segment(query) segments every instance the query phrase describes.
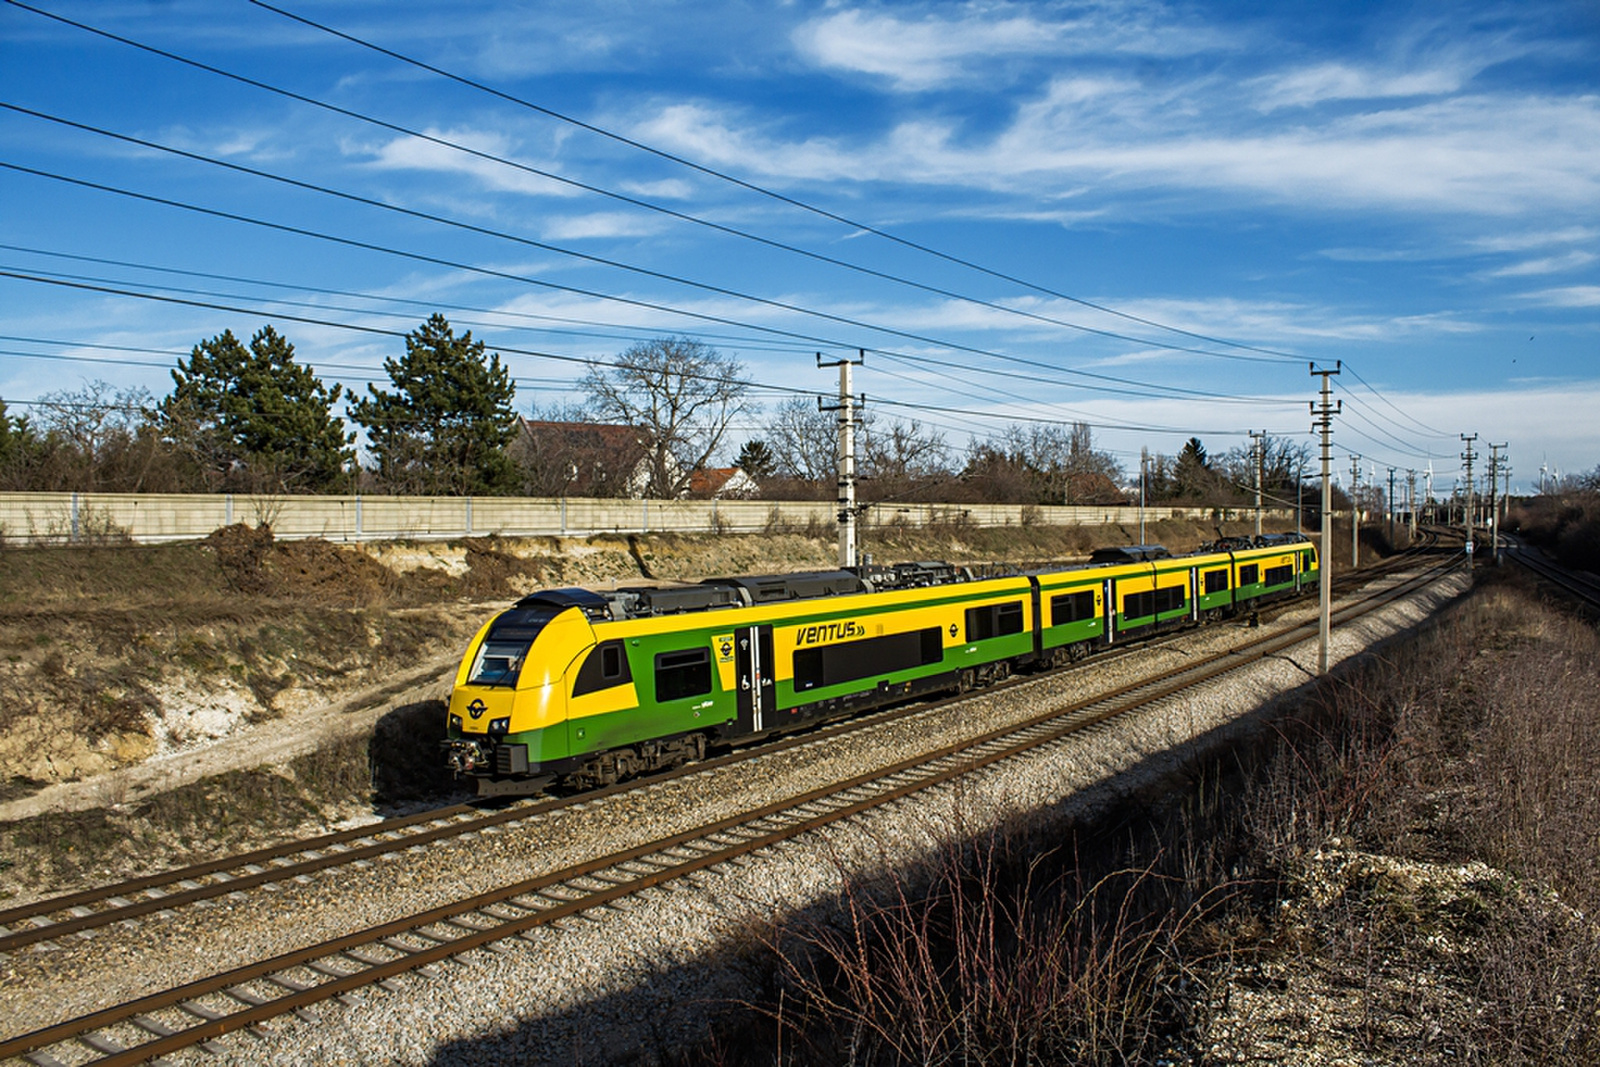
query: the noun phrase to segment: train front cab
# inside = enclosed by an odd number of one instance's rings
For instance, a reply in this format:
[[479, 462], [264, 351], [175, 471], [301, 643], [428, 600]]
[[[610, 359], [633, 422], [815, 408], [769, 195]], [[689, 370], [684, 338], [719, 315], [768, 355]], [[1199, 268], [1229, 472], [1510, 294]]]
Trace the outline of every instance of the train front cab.
[[491, 619], [477, 634], [458, 668], [449, 704], [445, 747], [448, 761], [455, 773], [476, 776], [522, 776], [562, 770], [571, 759], [567, 673], [576, 660], [595, 645], [594, 629], [582, 609], [559, 593], [544, 599], [528, 598]]

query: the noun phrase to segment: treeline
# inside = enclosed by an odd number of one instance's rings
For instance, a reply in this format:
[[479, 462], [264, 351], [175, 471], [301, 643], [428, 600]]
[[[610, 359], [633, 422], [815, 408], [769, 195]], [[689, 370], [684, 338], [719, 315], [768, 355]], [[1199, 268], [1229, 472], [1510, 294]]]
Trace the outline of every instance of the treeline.
[[[268, 325], [244, 342], [229, 330], [196, 344], [171, 373], [173, 389], [160, 399], [143, 389], [115, 389], [102, 382], [45, 395], [21, 416], [0, 405], [0, 491], [192, 492], [674, 497], [715, 492], [721, 486], [703, 473], [720, 460], [742, 469], [769, 499], [832, 499], [836, 492], [836, 412], [820, 409], [813, 397], [795, 397], [764, 412], [751, 400], [752, 382], [739, 360], [694, 340], [674, 336], [640, 343], [582, 375], [580, 405], [531, 406], [527, 421], [515, 414], [516, 387], [499, 355], [437, 313], [405, 337], [404, 352], [383, 361], [388, 382], [357, 395], [323, 382], [284, 336]], [[1011, 425], [995, 437], [958, 447], [918, 421], [887, 418], [867, 409], [857, 427], [859, 495], [862, 500], [1094, 505], [1137, 501], [1141, 476], [1095, 445], [1088, 423]], [[1245, 446], [1213, 459], [1195, 438], [1176, 456], [1155, 455], [1145, 467], [1145, 500], [1238, 505], [1253, 499], [1256, 462]], [[1296, 479], [1306, 471], [1310, 446], [1268, 437], [1262, 457], [1267, 502], [1280, 506], [1295, 501]], [[729, 435], [738, 423], [759, 422], [761, 434], [736, 443]]]

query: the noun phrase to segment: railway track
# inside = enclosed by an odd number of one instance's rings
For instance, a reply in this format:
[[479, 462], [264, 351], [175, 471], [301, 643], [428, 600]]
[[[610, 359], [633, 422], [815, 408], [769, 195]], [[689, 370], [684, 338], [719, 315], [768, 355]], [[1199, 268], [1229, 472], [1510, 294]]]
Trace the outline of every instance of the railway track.
[[[347, 865], [366, 865], [382, 857], [536, 819], [571, 807], [801, 747], [834, 743], [840, 736], [907, 717], [936, 714], [961, 696], [890, 708], [644, 777], [571, 796], [550, 796], [486, 810], [481, 804], [460, 804], [384, 820], [365, 826], [302, 839], [0, 910], [0, 954], [14, 953], [25, 948], [119, 924], [169, 916], [181, 907], [310, 878]], [[1435, 549], [1430, 541], [1356, 572], [1341, 574], [1334, 583], [1340, 592], [1404, 569]], [[1064, 670], [1094, 669], [1175, 641], [1194, 631], [1181, 630], [1107, 650]], [[1015, 677], [983, 691], [989, 694], [1032, 683], [1036, 676]], [[1287, 600], [1265, 605], [1259, 613], [1271, 618], [1304, 600]]]
[[[487, 948], [574, 915], [749, 854], [986, 768], [1057, 743], [1116, 717], [1281, 652], [1317, 633], [1313, 621], [1258, 639], [1213, 660], [1181, 667], [967, 740], [715, 822], [334, 939], [298, 949], [85, 1015], [0, 1043], [0, 1058], [21, 1056], [42, 1067], [63, 1063], [130, 1064], [157, 1057], [292, 1013], [306, 1014], [313, 1005], [417, 970], [427, 974], [434, 963], [473, 949]], [[1454, 557], [1334, 613], [1341, 624], [1386, 605], [1454, 568]]]
[[1600, 580], [1589, 574], [1570, 571], [1550, 561], [1538, 550], [1524, 544], [1517, 537], [1505, 537], [1509, 545], [1506, 555], [1520, 566], [1541, 578], [1555, 585], [1592, 608], [1600, 608]]
[[[550, 796], [486, 810], [479, 804], [459, 804], [294, 841], [0, 910], [0, 954], [14, 953], [25, 948], [119, 924], [164, 917], [196, 903], [307, 879], [347, 865], [365, 865], [382, 857], [540, 818], [564, 809], [799, 747], [833, 743], [839, 736], [910, 716], [935, 714], [961, 696], [891, 708], [641, 778], [571, 796]], [[1361, 570], [1340, 575], [1334, 586], [1340, 592], [1406, 568], [1433, 548], [1424, 544]], [[1193, 630], [1180, 630], [1107, 650], [1064, 670], [1094, 669], [1182, 638]], [[1265, 605], [1259, 613], [1270, 618], [1303, 601], [1289, 600]], [[984, 690], [989, 693], [1029, 684], [1035, 677], [1023, 675]]]

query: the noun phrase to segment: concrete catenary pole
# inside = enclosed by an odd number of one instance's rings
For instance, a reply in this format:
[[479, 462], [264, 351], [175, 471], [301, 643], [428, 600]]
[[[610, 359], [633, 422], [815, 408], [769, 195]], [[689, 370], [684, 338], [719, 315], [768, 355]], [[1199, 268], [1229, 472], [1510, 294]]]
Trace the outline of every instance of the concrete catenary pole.
[[1408, 469], [1407, 476], [1409, 528], [1411, 541], [1415, 541], [1417, 532], [1416, 485], [1416, 476], [1417, 472], [1413, 469]]
[[1388, 492], [1386, 500], [1387, 535], [1392, 548], [1394, 541], [1394, 495], [1396, 467], [1388, 467]]
[[1331, 401], [1331, 377], [1340, 373], [1342, 360], [1334, 370], [1317, 370], [1314, 364], [1310, 365], [1312, 376], [1321, 376], [1320, 405], [1314, 401], [1310, 406], [1314, 417], [1312, 430], [1321, 434], [1321, 473], [1322, 481], [1319, 580], [1320, 613], [1318, 674], [1324, 675], [1328, 672], [1329, 649], [1331, 634], [1331, 551], [1332, 529], [1331, 494], [1331, 430], [1333, 417], [1342, 411], [1342, 399], [1336, 408]]
[[1139, 509], [1139, 543], [1142, 545], [1146, 543], [1146, 519], [1145, 515], [1146, 501], [1146, 487], [1149, 452], [1147, 447], [1141, 447], [1141, 460]]
[[1498, 535], [1500, 504], [1497, 495], [1499, 477], [1501, 472], [1500, 452], [1508, 447], [1508, 443], [1495, 444], [1491, 442], [1491, 459], [1489, 476], [1490, 512], [1490, 528], [1492, 555], [1492, 561], [1495, 566], [1500, 565], [1500, 548]]
[[1359, 531], [1361, 511], [1358, 499], [1358, 492], [1361, 456], [1354, 453], [1351, 457], [1351, 474], [1352, 478], [1350, 491], [1352, 530], [1352, 569], [1359, 568]]
[[819, 410], [836, 410], [838, 427], [837, 483], [838, 491], [838, 565], [843, 569], [857, 566], [857, 529], [855, 433], [856, 413], [866, 400], [853, 394], [852, 375], [853, 366], [864, 364], [864, 350], [856, 360], [845, 359], [824, 363], [819, 352], [817, 356], [817, 367], [837, 366], [839, 370], [839, 402], [831, 407], [823, 405], [819, 397]]
[[1262, 520], [1265, 440], [1267, 436], [1266, 430], [1261, 432], [1247, 431], [1252, 441], [1252, 451], [1254, 459], [1255, 485], [1255, 533], [1258, 539], [1262, 534]]
[[1465, 550], [1468, 569], [1472, 569], [1474, 559], [1473, 520], [1474, 501], [1473, 494], [1473, 462], [1475, 455], [1472, 446], [1478, 436], [1475, 432], [1473, 435], [1459, 434], [1461, 440], [1466, 443], [1466, 450], [1460, 455], [1465, 464], [1466, 484], [1465, 511]]

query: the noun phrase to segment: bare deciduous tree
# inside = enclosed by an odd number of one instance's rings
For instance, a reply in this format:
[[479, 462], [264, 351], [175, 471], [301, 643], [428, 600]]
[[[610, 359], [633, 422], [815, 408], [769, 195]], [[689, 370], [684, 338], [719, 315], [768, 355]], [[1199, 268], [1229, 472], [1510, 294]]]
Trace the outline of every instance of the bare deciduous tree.
[[833, 483], [836, 477], [838, 432], [837, 413], [821, 410], [815, 400], [805, 397], [793, 397], [779, 406], [774, 414], [768, 440], [776, 462], [778, 475], [804, 481]]
[[40, 398], [36, 417], [45, 439], [45, 469], [36, 473], [40, 486], [87, 491], [142, 491], [150, 469], [168, 456], [152, 424], [153, 397], [143, 387], [117, 389], [102, 380], [86, 383], [82, 390], [53, 392]]
[[687, 487], [692, 471], [704, 467], [721, 446], [731, 422], [746, 410], [750, 385], [738, 360], [690, 338], [670, 337], [637, 344], [624, 351], [611, 368], [592, 367], [579, 384], [590, 394], [589, 406], [602, 418], [645, 430], [650, 451], [650, 481], [646, 494], [659, 498], [676, 497]]

